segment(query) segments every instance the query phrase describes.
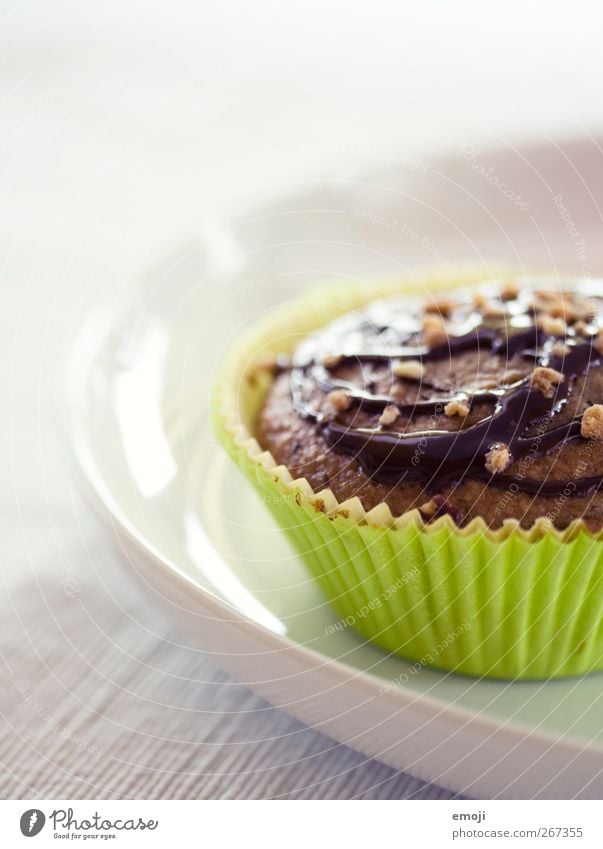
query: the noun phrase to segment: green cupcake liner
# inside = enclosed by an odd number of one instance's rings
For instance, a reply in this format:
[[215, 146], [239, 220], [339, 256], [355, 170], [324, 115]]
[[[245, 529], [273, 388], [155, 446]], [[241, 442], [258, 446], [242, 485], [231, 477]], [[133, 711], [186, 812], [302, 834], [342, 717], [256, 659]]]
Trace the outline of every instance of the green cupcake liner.
[[[216, 432], [232, 457], [251, 480], [339, 616], [333, 628], [351, 627], [380, 647], [425, 666], [485, 677], [538, 679], [580, 675], [603, 668], [603, 534], [592, 534], [581, 520], [573, 522], [565, 531], [557, 531], [547, 519], [538, 520], [528, 531], [510, 519], [499, 529], [491, 530], [481, 518], [459, 529], [447, 515], [426, 526], [415, 509], [395, 519], [385, 503], [366, 513], [357, 497], [340, 505], [330, 490], [315, 493], [305, 479], [293, 480], [288, 470], [261, 448], [251, 434], [271, 378], [255, 369], [257, 361], [286, 351], [283, 340], [289, 338], [291, 347], [299, 343], [300, 335], [313, 331], [342, 313], [386, 294], [416, 291], [416, 285], [397, 283], [375, 287], [356, 284], [322, 290], [299, 302], [280, 307], [258, 325], [232, 353], [216, 381], [213, 411]], [[450, 287], [450, 281], [435, 279], [422, 284], [430, 291]]]

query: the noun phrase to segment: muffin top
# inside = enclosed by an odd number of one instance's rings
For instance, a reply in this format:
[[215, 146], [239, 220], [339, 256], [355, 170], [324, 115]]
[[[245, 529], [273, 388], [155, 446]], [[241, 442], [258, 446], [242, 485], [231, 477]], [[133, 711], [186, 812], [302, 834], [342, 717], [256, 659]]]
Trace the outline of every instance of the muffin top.
[[603, 366], [603, 305], [601, 284], [585, 281], [562, 289], [521, 287], [513, 282], [422, 301], [405, 297], [375, 301], [360, 312], [348, 313], [304, 341], [289, 360], [281, 362], [258, 422], [258, 440], [296, 477], [306, 477], [316, 492], [329, 487], [340, 502], [357, 495], [367, 510], [384, 501], [396, 516], [417, 507], [427, 522], [447, 512], [460, 526], [479, 515], [493, 528], [512, 517], [528, 528], [538, 517], [548, 517], [558, 529], [581, 517], [594, 530], [603, 526]]

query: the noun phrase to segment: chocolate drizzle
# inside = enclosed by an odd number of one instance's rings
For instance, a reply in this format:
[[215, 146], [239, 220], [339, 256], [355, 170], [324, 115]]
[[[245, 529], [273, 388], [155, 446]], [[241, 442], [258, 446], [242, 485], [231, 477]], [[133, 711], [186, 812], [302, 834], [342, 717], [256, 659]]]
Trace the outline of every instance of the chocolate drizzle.
[[[534, 290], [521, 295], [492, 316], [460, 301], [447, 325], [448, 341], [429, 348], [420, 329], [420, 317], [410, 317], [407, 304], [380, 302], [363, 315], [346, 316], [303, 344], [291, 363], [292, 402], [299, 414], [314, 421], [334, 450], [355, 457], [370, 477], [389, 484], [418, 479], [432, 492], [452, 482], [473, 478], [504, 486], [515, 485], [519, 491], [552, 495], [570, 488], [574, 496], [585, 495], [603, 486], [602, 476], [542, 481], [523, 475], [490, 474], [484, 466], [484, 454], [496, 443], [505, 443], [515, 461], [525, 457], [540, 458], [566, 443], [582, 440], [580, 417], [559, 425], [555, 422], [571, 397], [577, 378], [603, 363], [603, 355], [595, 341], [600, 324], [569, 320], [563, 351], [559, 352], [560, 339], [543, 329], [533, 302]], [[452, 393], [423, 377], [416, 381], [417, 398], [400, 404], [395, 398], [372, 391], [385, 370], [393, 374], [395, 364], [418, 360], [429, 374], [429, 364], [448, 359], [453, 370], [455, 356], [468, 351], [499, 357], [502, 367], [512, 358], [525, 364], [521, 377], [495, 387], [468, 387]], [[350, 399], [351, 409], [379, 416], [387, 406], [395, 406], [406, 425], [400, 430], [378, 424], [362, 426], [329, 410], [327, 395], [338, 389]], [[440, 429], [445, 405], [452, 400], [462, 402], [472, 411], [478, 405], [489, 405], [490, 411], [478, 420], [454, 430]], [[531, 384], [531, 374], [536, 367], [551, 368], [564, 376], [549, 398]], [[337, 375], [347, 366], [361, 369], [364, 387]], [[433, 415], [435, 428], [413, 430], [415, 418]], [[567, 297], [597, 297], [583, 285]], [[536, 426], [538, 435], [528, 435]]]

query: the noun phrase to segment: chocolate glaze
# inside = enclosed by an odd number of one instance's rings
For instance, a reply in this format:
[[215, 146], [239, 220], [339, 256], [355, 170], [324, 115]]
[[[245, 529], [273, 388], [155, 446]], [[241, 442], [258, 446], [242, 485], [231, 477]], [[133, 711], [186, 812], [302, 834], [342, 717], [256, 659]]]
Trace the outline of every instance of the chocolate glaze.
[[[368, 476], [392, 485], [407, 480], [420, 480], [432, 491], [450, 483], [470, 478], [504, 486], [512, 484], [524, 492], [551, 495], [571, 489], [572, 496], [586, 495], [603, 486], [601, 476], [542, 481], [527, 477], [487, 473], [484, 462], [485, 453], [497, 442], [507, 445], [514, 461], [526, 456], [539, 457], [551, 452], [565, 442], [582, 440], [580, 418], [555, 426], [555, 418], [563, 409], [572, 392], [576, 378], [603, 361], [593, 341], [600, 322], [578, 332], [570, 326], [565, 341], [568, 351], [561, 356], [552, 353], [558, 339], [543, 332], [537, 325], [531, 303], [531, 291], [509, 304], [505, 316], [493, 321], [462, 303], [448, 324], [448, 342], [429, 349], [424, 343], [417, 319], [405, 317], [394, 326], [383, 323], [378, 325], [361, 315], [336, 322], [303, 345], [291, 363], [292, 402], [299, 414], [314, 421], [334, 450], [355, 456]], [[529, 364], [530, 375], [498, 388], [446, 393], [421, 378], [421, 389], [433, 389], [433, 397], [403, 404], [371, 391], [371, 369], [407, 360], [419, 360], [423, 365], [475, 349], [484, 349], [505, 359], [518, 355]], [[464, 401], [470, 408], [477, 403], [492, 404], [492, 412], [473, 424], [453, 431], [439, 429], [398, 431], [382, 427], [360, 427], [338, 421], [336, 415], [329, 415], [317, 400], [334, 390], [343, 389], [357, 408], [378, 413], [391, 403], [410, 421], [418, 415], [443, 413], [443, 406], [451, 400]], [[552, 398], [548, 398], [531, 386], [530, 371], [537, 366], [551, 367], [565, 376]], [[332, 374], [346, 363], [361, 364], [365, 377], [365, 390]], [[548, 426], [533, 437], [526, 431], [544, 421]], [[324, 365], [326, 355], [339, 358], [331, 367]], [[580, 291], [581, 296], [596, 297], [591, 291]], [[387, 345], [380, 340], [387, 333]]]

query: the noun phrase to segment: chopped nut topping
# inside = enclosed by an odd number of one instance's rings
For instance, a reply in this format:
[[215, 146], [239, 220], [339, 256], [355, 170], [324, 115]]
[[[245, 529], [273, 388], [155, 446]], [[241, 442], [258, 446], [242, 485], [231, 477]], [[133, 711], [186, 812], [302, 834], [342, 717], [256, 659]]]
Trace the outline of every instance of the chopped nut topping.
[[565, 321], [569, 321], [573, 317], [577, 317], [571, 304], [568, 303], [564, 298], [560, 298], [558, 301], [550, 303], [547, 309], [547, 311], [552, 318], [561, 318]]
[[537, 322], [538, 327], [542, 329], [547, 334], [561, 337], [566, 335], [567, 327], [565, 321], [561, 318], [555, 318], [550, 315], [545, 314], [540, 316]]
[[539, 290], [534, 292], [532, 308], [535, 313], [545, 313], [554, 318], [561, 318], [567, 323], [572, 323], [583, 320], [591, 320], [598, 315], [597, 303], [592, 299], [581, 297], [572, 292], [550, 291]]
[[507, 310], [501, 306], [495, 303], [490, 302], [482, 311], [485, 318], [502, 318], [508, 315]]
[[511, 384], [516, 382], [522, 379], [526, 375], [520, 371], [516, 370], [511, 370], [504, 373], [502, 377], [502, 384]]
[[471, 391], [477, 392], [485, 390], [495, 389], [499, 387], [499, 382], [497, 378], [488, 377], [490, 378], [485, 378], [479, 381], [479, 385], [474, 387]]
[[500, 293], [501, 300], [505, 301], [516, 300], [520, 292], [519, 285], [514, 281], [506, 281], [501, 288]]
[[339, 412], [348, 410], [352, 404], [352, 399], [346, 391], [341, 389], [334, 389], [327, 396], [327, 400], [333, 409]]
[[548, 302], [552, 301], [556, 301], [563, 297], [563, 293], [559, 291], [549, 290], [537, 290], [535, 293], [536, 297]]
[[531, 380], [532, 387], [546, 398], [552, 398], [555, 393], [555, 387], [564, 381], [564, 376], [559, 372], [551, 368], [545, 367], [536, 367], [532, 373]]
[[437, 503], [432, 499], [431, 500], [423, 504], [418, 507], [419, 512], [425, 517], [430, 518], [434, 516], [438, 509]]
[[325, 356], [322, 361], [322, 365], [327, 369], [332, 369], [337, 367], [341, 362], [343, 358], [341, 355], [335, 354], [331, 354]]
[[422, 322], [423, 332], [426, 344], [431, 348], [445, 343], [448, 339], [448, 334], [443, 319], [439, 316], [430, 313], [423, 317]]
[[435, 301], [427, 302], [424, 307], [425, 313], [433, 313], [448, 317], [454, 309], [455, 305], [454, 301], [450, 300], [439, 300]]
[[489, 449], [485, 456], [485, 466], [488, 471], [494, 474], [504, 471], [508, 467], [512, 460], [511, 454], [507, 445], [503, 443], [494, 443]]
[[569, 353], [570, 349], [567, 345], [561, 342], [556, 342], [551, 349], [553, 354], [558, 357], [564, 357]]
[[581, 435], [586, 438], [591, 438], [597, 440], [603, 440], [603, 405], [599, 404], [595, 404], [587, 408], [582, 415], [581, 426]]
[[473, 293], [473, 303], [476, 308], [480, 311], [482, 311], [488, 307], [490, 303], [490, 299], [485, 295], [481, 292], [477, 291], [478, 292]]
[[507, 315], [506, 309], [479, 292], [473, 294], [473, 302], [475, 306], [482, 314], [485, 318], [498, 318]]
[[573, 324], [573, 328], [576, 334], [586, 337], [590, 336], [589, 327], [584, 320], [581, 319]]
[[383, 411], [379, 419], [379, 425], [390, 425], [394, 423], [398, 417], [399, 412], [396, 406], [392, 405], [387, 405]]
[[568, 292], [549, 293], [540, 291], [535, 293], [534, 310], [545, 312], [555, 318], [561, 318], [567, 322], [572, 323], [583, 320], [591, 320], [597, 316], [598, 312], [596, 303], [591, 299], [578, 298], [574, 293]]
[[586, 318], [593, 319], [597, 317], [599, 312], [597, 304], [595, 300], [591, 299], [587, 299], [584, 303], [584, 308], [586, 312]]
[[561, 318], [565, 319], [569, 318], [569, 309], [568, 305], [557, 299], [554, 300], [549, 297], [542, 297], [547, 293], [538, 292], [534, 292], [530, 307], [531, 310], [535, 315], [544, 314], [551, 318]]
[[548, 312], [549, 304], [539, 299], [537, 295], [534, 295], [532, 299], [526, 308], [530, 311], [536, 315], [543, 312]]
[[450, 417], [457, 416], [466, 417], [469, 413], [469, 406], [464, 400], [452, 400], [445, 405], [444, 410], [446, 416]]
[[598, 311], [596, 303], [591, 299], [586, 299], [584, 300], [579, 300], [574, 302], [571, 312], [572, 320], [584, 320], [588, 321], [597, 317]]
[[424, 375], [425, 369], [422, 363], [417, 360], [406, 360], [395, 364], [393, 368], [393, 372], [397, 377], [418, 380]]

